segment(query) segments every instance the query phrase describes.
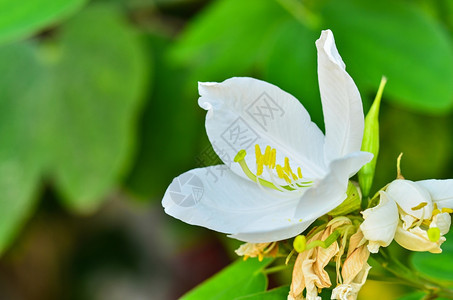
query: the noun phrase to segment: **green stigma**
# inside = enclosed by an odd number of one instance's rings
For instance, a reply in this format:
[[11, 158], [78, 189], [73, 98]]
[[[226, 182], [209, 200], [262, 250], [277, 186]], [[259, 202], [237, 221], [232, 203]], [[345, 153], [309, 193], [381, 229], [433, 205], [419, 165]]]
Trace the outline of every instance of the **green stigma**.
[[436, 227], [431, 227], [433, 228], [429, 228], [427, 232], [429, 240], [432, 242], [437, 242], [440, 238], [440, 229]]
[[244, 159], [246, 155], [247, 154], [245, 150], [240, 150], [236, 155], [234, 159], [234, 162], [238, 162]]
[[306, 248], [306, 237], [302, 235], [299, 235], [295, 237], [293, 244], [294, 249], [299, 253], [303, 252]]

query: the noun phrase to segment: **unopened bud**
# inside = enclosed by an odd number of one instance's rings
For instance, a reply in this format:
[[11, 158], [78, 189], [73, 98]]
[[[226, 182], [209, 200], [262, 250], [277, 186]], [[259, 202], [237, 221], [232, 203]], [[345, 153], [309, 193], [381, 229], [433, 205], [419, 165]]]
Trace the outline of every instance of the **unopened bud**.
[[365, 119], [364, 135], [363, 137], [361, 150], [372, 153], [374, 156], [372, 160], [368, 163], [362, 167], [358, 174], [359, 182], [361, 190], [365, 198], [369, 195], [371, 187], [373, 182], [376, 164], [377, 159], [379, 151], [379, 119], [378, 121], [380, 105], [383, 91], [387, 80], [386, 77], [382, 77], [380, 85], [376, 96], [374, 102], [369, 111]]

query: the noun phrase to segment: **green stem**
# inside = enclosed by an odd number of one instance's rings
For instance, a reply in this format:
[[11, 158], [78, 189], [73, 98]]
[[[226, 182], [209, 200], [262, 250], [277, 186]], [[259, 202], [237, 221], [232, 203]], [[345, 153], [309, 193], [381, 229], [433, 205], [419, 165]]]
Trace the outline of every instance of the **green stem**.
[[267, 275], [268, 274], [279, 272], [285, 270], [286, 270], [291, 266], [287, 265], [279, 265], [274, 267], [273, 267], [265, 269], [264, 271], [263, 269], [263, 273]]
[[407, 267], [399, 261], [390, 256], [385, 249], [381, 248], [379, 253], [372, 256], [382, 267], [391, 273], [396, 277], [402, 280], [403, 284], [411, 286], [428, 293], [430, 299], [434, 299], [438, 297], [445, 297], [453, 300], [453, 290], [446, 287], [437, 282], [434, 281], [414, 272], [414, 271]]

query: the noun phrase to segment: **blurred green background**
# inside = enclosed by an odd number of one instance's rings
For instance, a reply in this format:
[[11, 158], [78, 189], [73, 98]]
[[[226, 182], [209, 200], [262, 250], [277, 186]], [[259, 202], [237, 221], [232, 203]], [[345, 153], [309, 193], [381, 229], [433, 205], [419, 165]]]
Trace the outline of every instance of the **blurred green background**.
[[[395, 158], [403, 151], [403, 173], [407, 179], [453, 178], [453, 0], [401, 0], [369, 1], [347, 0], [103, 0], [0, 0], [0, 299], [175, 299], [235, 259], [233, 250], [239, 243], [219, 234], [184, 224], [164, 214], [160, 200], [172, 178], [192, 168], [215, 163], [202, 157], [210, 147], [204, 129], [204, 111], [197, 106], [197, 81], [221, 81], [233, 76], [252, 76], [275, 84], [299, 98], [318, 125], [324, 128], [317, 81], [315, 41], [323, 29], [332, 28], [340, 52], [362, 95], [365, 111], [369, 108], [382, 75], [388, 78], [381, 111], [381, 148], [376, 175], [375, 190], [396, 177]], [[421, 254], [410, 256], [395, 246], [393, 252], [433, 278], [450, 279], [453, 269], [453, 236], [441, 255]], [[400, 285], [369, 280], [360, 299], [396, 299], [414, 290]], [[285, 280], [284, 276], [271, 279], [272, 286]], [[415, 294], [406, 299], [419, 299], [421, 294]]]

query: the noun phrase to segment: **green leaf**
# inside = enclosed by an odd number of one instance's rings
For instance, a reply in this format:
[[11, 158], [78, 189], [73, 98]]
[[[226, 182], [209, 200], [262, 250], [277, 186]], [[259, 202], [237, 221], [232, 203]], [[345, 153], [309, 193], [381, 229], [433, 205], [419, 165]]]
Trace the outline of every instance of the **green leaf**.
[[442, 280], [447, 280], [453, 282], [453, 232], [451, 232], [445, 236], [447, 240], [441, 246], [442, 250], [442, 254], [435, 254], [427, 252], [417, 252], [413, 254], [412, 259], [412, 263], [416, 270], [425, 274], [431, 277]]
[[145, 68], [147, 64], [141, 46], [139, 38], [127, 25], [120, 15], [112, 8], [99, 6], [86, 11], [69, 22], [64, 28], [59, 42], [60, 60], [55, 66], [55, 86], [59, 86], [58, 94], [49, 108], [58, 111], [53, 134], [60, 137], [60, 141], [54, 144], [55, 154], [53, 161], [57, 184], [68, 206], [77, 210], [92, 211], [123, 174], [130, 163], [130, 159], [134, 145], [133, 133], [136, 123], [137, 114], [140, 109], [146, 75]]
[[348, 71], [357, 83], [362, 92], [374, 93], [377, 89], [381, 76], [385, 75], [388, 79], [386, 90], [387, 99], [394, 102], [425, 113], [444, 113], [453, 108], [453, 50], [448, 36], [438, 23], [424, 14], [420, 9], [403, 1], [377, 1], [371, 2], [352, 0], [331, 0], [323, 11], [325, 26], [334, 32], [339, 50], [346, 63]]
[[250, 295], [245, 296], [236, 298], [238, 300], [277, 300], [286, 299], [288, 296], [290, 288], [289, 286], [283, 286], [271, 290], [257, 293]]
[[5, 0], [0, 0], [0, 44], [17, 40], [29, 36], [38, 31], [43, 29], [47, 26], [59, 21], [80, 9], [87, 0], [39, 0], [27, 1]]
[[[10, 156], [6, 160], [1, 158], [2, 162], [0, 166], [0, 254], [12, 241], [28, 215], [31, 213], [34, 207], [36, 198], [38, 174], [35, 166], [29, 164], [25, 166], [18, 156], [14, 158]], [[4, 144], [0, 142], [0, 149]]]
[[197, 80], [204, 81], [224, 80], [229, 77], [244, 75], [250, 73], [252, 68], [266, 55], [266, 51], [270, 49], [268, 42], [274, 31], [282, 21], [288, 18], [288, 14], [274, 0], [251, 0], [247, 1], [237, 0], [222, 0], [216, 1], [198, 16], [187, 28], [182, 35], [181, 39], [177, 42], [171, 53], [171, 58], [179, 64], [194, 70], [194, 76]]
[[5, 248], [32, 208], [39, 185], [39, 179], [44, 175], [50, 176], [61, 194], [66, 205], [74, 210], [86, 212], [94, 210], [102, 200], [105, 193], [113, 188], [129, 163], [133, 144], [133, 130], [146, 75], [144, 58], [138, 36], [129, 28], [117, 11], [107, 6], [95, 6], [78, 15], [58, 31], [55, 36], [40, 41], [31, 40], [0, 47], [0, 167], [0, 252]]
[[183, 300], [214, 299], [219, 300], [223, 299], [228, 300], [238, 297], [255, 293], [265, 291], [267, 286], [267, 277], [262, 271], [265, 267], [271, 263], [273, 259], [265, 259], [261, 262], [256, 259], [250, 259], [246, 261], [239, 260], [229, 266], [203, 283], [199, 286], [182, 297]]

